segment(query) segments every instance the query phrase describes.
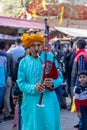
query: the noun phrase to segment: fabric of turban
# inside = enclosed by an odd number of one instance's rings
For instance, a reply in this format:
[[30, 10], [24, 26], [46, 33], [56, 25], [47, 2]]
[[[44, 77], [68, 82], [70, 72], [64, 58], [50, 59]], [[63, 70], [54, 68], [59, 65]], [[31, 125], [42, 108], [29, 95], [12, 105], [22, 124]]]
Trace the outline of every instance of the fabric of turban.
[[38, 34], [32, 34], [30, 35], [25, 33], [21, 36], [22, 44], [23, 46], [27, 48], [31, 47], [34, 42], [40, 42], [42, 45], [42, 51], [44, 48], [44, 37], [42, 35]]

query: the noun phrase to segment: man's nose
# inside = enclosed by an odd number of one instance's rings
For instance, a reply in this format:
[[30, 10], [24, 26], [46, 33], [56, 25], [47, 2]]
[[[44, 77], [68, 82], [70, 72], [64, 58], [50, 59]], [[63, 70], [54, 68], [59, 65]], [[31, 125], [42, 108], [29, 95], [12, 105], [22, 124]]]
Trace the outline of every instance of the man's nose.
[[36, 44], [35, 49], [36, 50], [38, 50], [38, 46]]

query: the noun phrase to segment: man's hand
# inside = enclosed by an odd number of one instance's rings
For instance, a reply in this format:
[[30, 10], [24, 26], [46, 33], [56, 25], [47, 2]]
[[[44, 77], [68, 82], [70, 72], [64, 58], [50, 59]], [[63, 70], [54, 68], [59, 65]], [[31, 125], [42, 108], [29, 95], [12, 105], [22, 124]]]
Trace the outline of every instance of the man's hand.
[[18, 102], [18, 96], [13, 96], [13, 104], [17, 104]]
[[43, 84], [43, 85], [47, 87], [51, 87], [53, 84], [53, 79], [51, 78], [45, 78]]
[[39, 93], [43, 93], [45, 90], [45, 86], [43, 84], [39, 83], [37, 83], [36, 86], [36, 91], [41, 92]]

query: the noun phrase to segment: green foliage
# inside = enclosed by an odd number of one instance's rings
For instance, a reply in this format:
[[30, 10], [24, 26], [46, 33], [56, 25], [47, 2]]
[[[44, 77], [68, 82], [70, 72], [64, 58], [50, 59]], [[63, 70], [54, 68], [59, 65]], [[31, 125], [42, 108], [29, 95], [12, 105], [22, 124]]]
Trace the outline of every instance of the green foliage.
[[[2, 10], [1, 15], [7, 16], [11, 15], [15, 17], [20, 13], [20, 11], [24, 10], [23, 9], [23, 5], [26, 9], [26, 11], [29, 7], [29, 3], [34, 2], [34, 0], [0, 0], [0, 3], [4, 4], [3, 5], [3, 6]], [[73, 3], [68, 6], [70, 7], [66, 7], [66, 10], [70, 11], [71, 15], [72, 13], [73, 15], [72, 5], [75, 4], [76, 0], [75, 0], [63, 0], [71, 3]], [[46, 0], [46, 2], [50, 1], [51, 4], [53, 1], [54, 4], [60, 1], [58, 0]], [[87, 0], [77, 0], [78, 1], [82, 2], [87, 3]], [[77, 15], [77, 13], [73, 14], [75, 15]]]
[[0, 1], [3, 5], [2, 11], [2, 15], [7, 16], [11, 15], [15, 17], [16, 15], [17, 17], [17, 15], [22, 9], [21, 1], [23, 0], [0, 0]]

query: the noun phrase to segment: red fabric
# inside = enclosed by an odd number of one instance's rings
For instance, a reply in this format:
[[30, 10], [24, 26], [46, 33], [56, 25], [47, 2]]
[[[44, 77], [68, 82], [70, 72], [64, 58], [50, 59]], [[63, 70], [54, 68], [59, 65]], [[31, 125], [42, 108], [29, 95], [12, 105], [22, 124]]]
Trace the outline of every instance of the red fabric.
[[[56, 79], [58, 78], [58, 72], [54, 62], [52, 62], [48, 60], [47, 59], [45, 66], [44, 67], [43, 78], [43, 82], [45, 78], [49, 78]], [[46, 87], [49, 91], [53, 91], [54, 89], [55, 88], [50, 88]], [[47, 73], [47, 74], [46, 75], [46, 73]]]
[[80, 100], [80, 105], [83, 106], [87, 106], [87, 99], [83, 99], [85, 100]]
[[79, 112], [80, 111], [79, 106], [87, 106], [87, 99], [79, 100], [80, 99], [75, 99], [75, 101], [76, 111]]
[[79, 100], [77, 99], [75, 99], [75, 103], [76, 111], [79, 112], [80, 111], [79, 104]]
[[77, 62], [79, 57], [82, 56], [84, 56], [87, 63], [87, 53], [85, 49], [81, 49], [77, 51], [76, 54], [74, 61]]

